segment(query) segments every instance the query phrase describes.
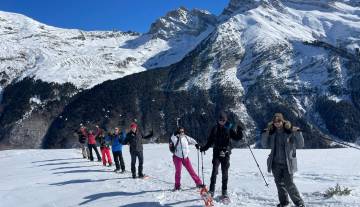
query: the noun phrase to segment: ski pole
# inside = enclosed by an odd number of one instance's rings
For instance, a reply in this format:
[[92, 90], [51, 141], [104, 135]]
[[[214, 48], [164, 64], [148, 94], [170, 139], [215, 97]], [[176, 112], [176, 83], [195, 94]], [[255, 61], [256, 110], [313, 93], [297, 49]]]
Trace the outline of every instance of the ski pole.
[[323, 137], [319, 137], [325, 140], [332, 141], [339, 144], [349, 147], [359, 150], [360, 150], [360, 148], [358, 147], [353, 146], [343, 142], [334, 140], [329, 138]]
[[260, 167], [253, 153], [253, 151], [252, 151], [250, 146], [246, 140], [245, 141], [245, 142], [249, 149], [256, 164], [262, 176], [265, 183], [265, 186], [268, 187], [269, 187], [269, 185], [266, 180], [263, 174], [263, 172], [262, 172]]
[[197, 163], [198, 167], [198, 176], [200, 172], [200, 168], [199, 157], [199, 149], [197, 149], [197, 157], [198, 165]]
[[201, 151], [201, 155], [202, 169], [202, 173], [203, 185], [205, 185], [204, 171], [203, 160], [203, 154]]

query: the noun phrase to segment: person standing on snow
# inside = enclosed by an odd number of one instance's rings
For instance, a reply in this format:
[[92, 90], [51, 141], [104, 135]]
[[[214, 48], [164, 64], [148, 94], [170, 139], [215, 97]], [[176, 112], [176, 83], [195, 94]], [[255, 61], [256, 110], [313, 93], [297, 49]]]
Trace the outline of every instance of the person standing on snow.
[[185, 167], [194, 181], [197, 187], [200, 188], [204, 187], [201, 180], [195, 172], [192, 167], [189, 157], [189, 144], [193, 144], [198, 148], [200, 147], [199, 146], [195, 140], [185, 134], [185, 130], [183, 127], [179, 127], [177, 130], [176, 134], [172, 135], [171, 138], [171, 142], [172, 142], [175, 149], [173, 156], [173, 161], [175, 168], [175, 184], [174, 191], [182, 189], [180, 188], [181, 184], [180, 182], [181, 178], [181, 174], [182, 164]]
[[262, 138], [261, 143], [264, 148], [270, 147], [271, 151], [267, 161], [268, 172], [273, 173], [278, 192], [278, 197], [280, 202], [276, 207], [284, 207], [289, 205], [288, 194], [297, 207], [305, 207], [304, 202], [301, 197], [297, 188], [293, 181], [293, 175], [297, 170], [297, 166], [296, 149], [304, 147], [304, 139], [298, 127], [292, 126], [290, 122], [285, 120], [281, 113], [275, 113], [274, 117], [262, 134]]
[[110, 153], [110, 140], [109, 142], [103, 134], [99, 136], [98, 135], [97, 139], [100, 145], [100, 149], [102, 157], [103, 166], [106, 166], [107, 162], [109, 167], [113, 166], [112, 165], [112, 159]]
[[93, 130], [90, 130], [88, 134], [88, 146], [90, 154], [90, 161], [94, 161], [93, 154], [92, 155], [92, 150], [93, 148], [97, 156], [98, 162], [101, 162], [102, 160], [100, 155], [97, 149], [96, 141], [95, 137], [95, 133], [94, 135]]
[[219, 165], [221, 164], [222, 178], [222, 195], [224, 198], [228, 197], [227, 191], [228, 177], [228, 172], [230, 165], [231, 143], [230, 139], [237, 140], [235, 141], [241, 140], [243, 136], [242, 132], [243, 128], [239, 125], [237, 127], [235, 132], [233, 125], [228, 122], [226, 113], [222, 111], [219, 115], [218, 123], [212, 128], [206, 145], [200, 148], [200, 152], [204, 152], [211, 146], [213, 146], [213, 159], [212, 161], [213, 165], [210, 184], [209, 192], [213, 198], [215, 190], [216, 179], [218, 172]]
[[88, 150], [86, 146], [87, 134], [86, 128], [81, 124], [80, 125], [80, 129], [76, 131], [78, 132], [77, 133], [79, 138], [79, 142], [81, 146], [81, 150], [82, 152], [83, 158], [88, 159], [89, 157]]
[[130, 146], [131, 163], [131, 167], [132, 177], [136, 179], [136, 170], [135, 166], [136, 162], [136, 158], [138, 158], [139, 162], [138, 169], [138, 174], [139, 178], [144, 178], [143, 169], [143, 148], [142, 139], [148, 139], [152, 137], [153, 135], [153, 130], [149, 135], [145, 136], [144, 136], [140, 130], [138, 128], [137, 124], [133, 122], [130, 126], [130, 132], [128, 132], [124, 141], [123, 144], [129, 144]]
[[124, 173], [125, 171], [125, 163], [123, 159], [122, 150], [122, 142], [124, 141], [125, 137], [125, 132], [121, 133], [119, 129], [119, 128], [116, 127], [114, 130], [114, 133], [109, 133], [107, 137], [106, 138], [112, 145], [112, 151], [116, 169], [115, 168], [114, 172], [119, 172], [121, 167], [121, 173]]

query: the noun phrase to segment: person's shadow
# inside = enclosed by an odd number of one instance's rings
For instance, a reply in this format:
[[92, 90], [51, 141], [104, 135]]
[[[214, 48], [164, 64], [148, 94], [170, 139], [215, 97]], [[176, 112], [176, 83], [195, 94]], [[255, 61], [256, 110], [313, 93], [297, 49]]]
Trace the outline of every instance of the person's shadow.
[[[202, 202], [202, 199], [191, 199], [193, 200], [188, 200], [180, 201], [172, 203], [165, 204], [161, 204], [158, 202], [142, 202], [130, 204], [128, 204], [120, 206], [118, 207], [137, 207], [141, 206], [148, 207], [172, 207], [172, 206], [184, 203], [192, 202], [197, 201]], [[203, 205], [189, 205], [192, 207], [203, 207]]]
[[131, 192], [113, 192], [99, 193], [87, 196], [83, 199], [86, 199], [86, 201], [80, 203], [79, 205], [84, 205], [91, 202], [95, 201], [102, 198], [114, 197], [121, 196], [133, 196], [143, 194], [145, 193], [160, 192], [165, 190], [152, 190], [154, 191], [149, 191]]

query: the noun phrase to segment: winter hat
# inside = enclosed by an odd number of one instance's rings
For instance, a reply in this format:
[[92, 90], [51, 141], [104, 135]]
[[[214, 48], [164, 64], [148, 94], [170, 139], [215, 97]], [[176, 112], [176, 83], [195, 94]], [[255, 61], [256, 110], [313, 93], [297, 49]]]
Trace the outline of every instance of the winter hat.
[[227, 114], [223, 111], [222, 110], [219, 114], [219, 120], [227, 120]]
[[130, 124], [130, 129], [137, 128], [137, 124], [133, 122]]

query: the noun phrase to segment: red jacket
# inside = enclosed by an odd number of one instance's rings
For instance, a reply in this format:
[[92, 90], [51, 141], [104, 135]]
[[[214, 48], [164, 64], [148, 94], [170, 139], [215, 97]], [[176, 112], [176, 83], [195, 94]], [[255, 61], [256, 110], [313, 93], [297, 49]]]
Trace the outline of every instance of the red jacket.
[[88, 134], [88, 144], [96, 144], [95, 135], [93, 134]]

